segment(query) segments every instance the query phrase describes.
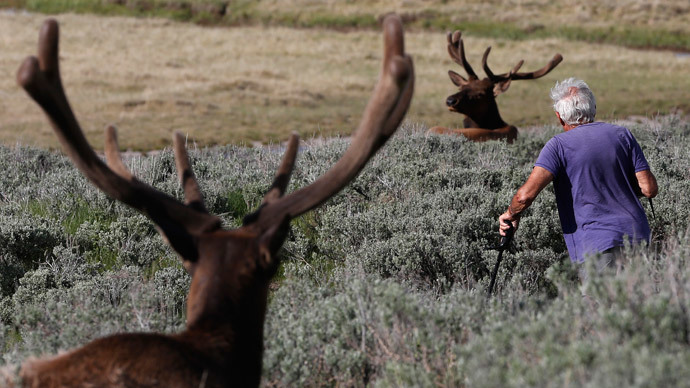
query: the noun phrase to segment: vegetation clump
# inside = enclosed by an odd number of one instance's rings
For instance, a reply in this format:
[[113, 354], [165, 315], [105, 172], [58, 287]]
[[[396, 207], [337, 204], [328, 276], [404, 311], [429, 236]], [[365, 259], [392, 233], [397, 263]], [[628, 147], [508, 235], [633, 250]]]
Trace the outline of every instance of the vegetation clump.
[[[265, 330], [264, 384], [282, 386], [534, 386], [591, 385], [678, 386], [688, 381], [690, 356], [690, 271], [689, 186], [690, 164], [686, 155], [690, 125], [674, 115], [629, 125], [645, 152], [662, 189], [655, 203], [652, 246], [627, 248], [623, 269], [616, 273], [593, 274], [584, 285], [578, 281], [562, 240], [553, 194], [543, 193], [523, 218], [512, 251], [504, 256], [494, 298], [488, 300], [485, 292], [497, 253], [484, 249], [498, 240], [496, 219], [529, 172], [539, 150], [559, 129], [554, 126], [526, 129], [511, 147], [502, 142], [472, 143], [461, 137], [424, 136], [425, 128], [407, 123], [349, 187], [318, 209], [295, 221], [283, 250], [284, 264], [273, 284]], [[72, 348], [100, 336], [122, 331], [179, 331], [185, 320], [185, 299], [190, 280], [175, 256], [143, 217], [111, 200], [89, 184], [61, 155], [29, 148], [0, 146], [0, 213], [0, 344], [3, 364], [18, 364], [27, 357]], [[271, 147], [251, 148], [227, 146], [191, 150], [192, 163], [210, 208], [229, 226], [236, 226], [249, 209], [256, 208], [282, 155]], [[347, 139], [334, 139], [321, 144], [308, 144], [300, 153], [291, 188], [302, 187], [324, 172], [347, 146]], [[166, 192], [182, 197], [172, 166], [171, 150], [150, 157], [132, 156], [126, 162], [137, 176]]]

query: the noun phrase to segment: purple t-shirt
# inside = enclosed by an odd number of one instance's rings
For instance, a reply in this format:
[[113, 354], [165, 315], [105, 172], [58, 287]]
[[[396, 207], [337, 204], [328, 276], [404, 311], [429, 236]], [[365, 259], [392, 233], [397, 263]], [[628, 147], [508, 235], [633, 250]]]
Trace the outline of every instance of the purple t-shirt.
[[624, 245], [624, 235], [633, 243], [649, 240], [650, 230], [645, 212], [633, 188], [636, 183], [635, 173], [650, 168], [639, 145], [629, 130], [623, 127], [600, 122], [582, 125], [555, 136], [545, 144], [535, 164], [552, 173], [557, 205], [564, 236], [571, 260], [575, 262], [583, 262], [586, 254], [601, 252], [611, 248]]

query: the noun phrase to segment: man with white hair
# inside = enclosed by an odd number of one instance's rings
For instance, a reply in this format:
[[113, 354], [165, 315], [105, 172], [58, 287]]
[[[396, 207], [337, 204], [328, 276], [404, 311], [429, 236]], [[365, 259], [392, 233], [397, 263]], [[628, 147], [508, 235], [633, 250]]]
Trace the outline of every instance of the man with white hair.
[[598, 270], [614, 266], [621, 248], [626, 242], [633, 243], [649, 241], [650, 235], [648, 220], [638, 197], [643, 196], [651, 198], [657, 195], [658, 188], [656, 180], [637, 141], [628, 129], [603, 122], [595, 122], [596, 106], [594, 95], [584, 81], [572, 78], [557, 82], [551, 92], [555, 113], [564, 131], [550, 139], [543, 148], [527, 181], [518, 190], [505, 213], [499, 217], [500, 233], [504, 236], [510, 222], [516, 229], [521, 215], [530, 205], [543, 188], [553, 181], [559, 215], [571, 262], [583, 263], [587, 255], [600, 254], [599, 259], [595, 265]]

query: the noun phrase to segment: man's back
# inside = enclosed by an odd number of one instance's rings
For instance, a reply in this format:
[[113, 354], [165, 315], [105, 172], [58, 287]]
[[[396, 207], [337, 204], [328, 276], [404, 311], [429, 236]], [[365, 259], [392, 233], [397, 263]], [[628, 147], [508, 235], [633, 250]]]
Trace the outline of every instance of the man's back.
[[649, 169], [640, 147], [631, 133], [625, 128], [605, 123], [597, 122], [578, 126], [566, 132], [557, 135], [546, 144], [535, 165], [546, 169], [554, 175], [554, 185], [560, 218], [566, 242], [572, 261], [582, 262], [586, 253], [599, 252], [624, 244], [624, 236], [632, 237], [634, 242], [649, 239], [649, 227], [645, 213], [635, 193], [636, 182], [634, 173]]

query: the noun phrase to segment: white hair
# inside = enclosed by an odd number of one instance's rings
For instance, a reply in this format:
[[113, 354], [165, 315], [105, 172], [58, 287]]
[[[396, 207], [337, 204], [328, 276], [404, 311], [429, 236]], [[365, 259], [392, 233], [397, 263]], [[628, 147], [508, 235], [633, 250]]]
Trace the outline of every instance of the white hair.
[[566, 124], [573, 125], [586, 124], [594, 121], [596, 113], [596, 103], [594, 95], [588, 86], [584, 81], [574, 78], [569, 78], [557, 83], [550, 91], [550, 96], [554, 103], [553, 106], [554, 110], [559, 113], [560, 117]]

